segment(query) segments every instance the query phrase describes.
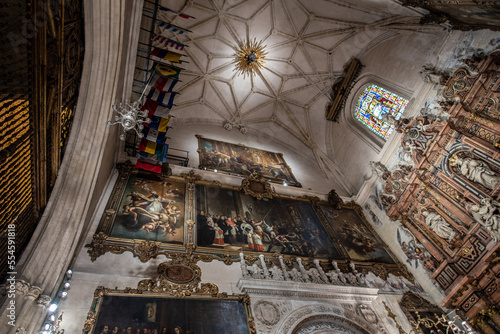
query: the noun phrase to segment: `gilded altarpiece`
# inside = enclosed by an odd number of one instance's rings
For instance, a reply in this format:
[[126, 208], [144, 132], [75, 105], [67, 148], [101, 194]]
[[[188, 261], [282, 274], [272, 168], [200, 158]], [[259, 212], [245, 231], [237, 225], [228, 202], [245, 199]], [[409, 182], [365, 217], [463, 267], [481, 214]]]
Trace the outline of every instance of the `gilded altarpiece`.
[[[411, 156], [412, 164], [399, 165], [392, 172], [386, 171], [381, 175], [385, 183], [381, 200], [391, 220], [400, 220], [413, 234], [432, 256], [425, 259], [423, 264], [447, 295], [442, 305], [449, 308], [457, 308], [471, 319], [486, 307], [494, 305], [500, 301], [500, 292], [497, 287], [500, 279], [499, 245], [500, 229], [500, 89], [500, 53], [494, 53], [486, 57], [479, 57], [465, 62], [466, 66], [455, 71], [452, 75], [441, 78], [443, 100], [440, 107], [451, 116], [445, 121], [431, 120], [423, 117], [398, 121], [397, 130], [402, 133], [401, 146], [406, 155]], [[489, 327], [483, 320], [480, 324], [487, 333]]]

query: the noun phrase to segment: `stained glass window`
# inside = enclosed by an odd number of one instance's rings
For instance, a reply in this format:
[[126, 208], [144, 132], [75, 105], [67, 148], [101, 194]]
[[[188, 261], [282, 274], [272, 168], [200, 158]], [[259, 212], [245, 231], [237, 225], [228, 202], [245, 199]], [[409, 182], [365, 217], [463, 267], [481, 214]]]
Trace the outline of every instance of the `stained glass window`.
[[400, 119], [401, 116], [409, 101], [379, 86], [373, 84], [368, 86], [367, 86], [357, 101], [355, 112], [356, 119], [367, 126], [372, 131], [386, 140], [394, 129], [394, 121]]

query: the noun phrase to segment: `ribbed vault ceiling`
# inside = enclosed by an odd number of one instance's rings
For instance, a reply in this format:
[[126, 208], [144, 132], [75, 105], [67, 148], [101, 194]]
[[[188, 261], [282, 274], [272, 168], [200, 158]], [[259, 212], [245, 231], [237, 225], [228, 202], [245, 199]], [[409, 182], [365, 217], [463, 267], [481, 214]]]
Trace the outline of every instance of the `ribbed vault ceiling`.
[[[193, 31], [182, 35], [163, 35], [189, 45], [183, 52], [190, 58], [182, 57], [190, 63], [182, 63], [181, 82], [175, 89], [182, 95], [177, 96], [172, 114], [176, 116], [178, 123], [213, 123], [237, 131], [241, 128], [258, 133], [268, 121], [280, 127], [284, 135], [281, 141], [291, 145], [304, 144], [307, 148], [325, 153], [327, 146], [325, 142], [325, 109], [330, 99], [330, 90], [333, 82], [341, 75], [343, 68], [352, 57], [360, 57], [377, 44], [400, 34], [414, 33], [431, 34], [434, 28], [427, 28], [417, 24], [421, 15], [392, 1], [354, 1], [258, 0], [248, 1], [228, 0], [207, 0], [169, 1], [163, 0], [162, 5], [197, 18], [186, 20], [160, 11], [159, 18]], [[254, 76], [245, 78], [234, 71], [233, 56], [239, 43], [254, 38], [266, 45], [267, 57], [266, 67]], [[143, 33], [143, 42], [147, 43], [147, 36]], [[331, 176], [338, 179], [342, 175]], [[317, 160], [319, 154], [313, 153]]]

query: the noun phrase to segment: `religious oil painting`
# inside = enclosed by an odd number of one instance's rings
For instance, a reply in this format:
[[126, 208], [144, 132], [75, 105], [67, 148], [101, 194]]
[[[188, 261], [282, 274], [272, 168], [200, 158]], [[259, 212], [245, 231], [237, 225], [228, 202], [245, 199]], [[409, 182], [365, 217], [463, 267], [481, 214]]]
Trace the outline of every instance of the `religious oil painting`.
[[324, 259], [341, 259], [340, 253], [333, 243], [310, 202], [301, 200], [281, 197], [266, 198], [259, 200], [242, 192], [222, 187], [197, 185], [195, 190], [196, 200], [197, 246], [216, 248], [226, 251], [244, 251], [264, 253], [275, 253]]
[[148, 295], [128, 295], [124, 293], [109, 293], [98, 299], [93, 306], [97, 312], [97, 318], [92, 330], [85, 332], [97, 334], [106, 332], [116, 334], [218, 334], [223, 333], [246, 334], [250, 333], [247, 317], [247, 306], [235, 297], [220, 299], [209, 296], [201, 296], [181, 298], [174, 298], [158, 295], [154, 296]]
[[301, 187], [301, 185], [295, 178], [290, 168], [286, 163], [281, 153], [276, 153], [242, 145], [225, 142], [207, 138], [197, 135], [199, 142], [199, 149], [198, 149], [200, 161], [199, 168], [209, 170], [242, 176], [248, 176], [254, 172], [258, 172], [266, 179], [272, 182]]
[[162, 181], [146, 175], [131, 174], [126, 185], [118, 207], [114, 223], [111, 230], [110, 236], [118, 238], [148, 240], [182, 244], [184, 236], [183, 230], [185, 211], [185, 183], [172, 181]]
[[368, 227], [367, 225], [354, 209], [346, 208], [342, 208], [336, 211], [331, 205], [321, 205], [320, 207], [328, 222], [343, 247], [349, 256], [351, 260], [363, 262], [374, 262], [378, 263], [397, 264], [388, 252], [383, 244]]

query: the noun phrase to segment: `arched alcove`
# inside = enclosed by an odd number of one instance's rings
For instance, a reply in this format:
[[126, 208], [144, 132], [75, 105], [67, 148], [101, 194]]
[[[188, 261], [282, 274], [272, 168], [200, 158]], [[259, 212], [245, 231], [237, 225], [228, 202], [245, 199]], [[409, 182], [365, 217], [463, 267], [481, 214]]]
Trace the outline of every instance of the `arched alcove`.
[[324, 315], [316, 315], [306, 318], [293, 329], [292, 334], [336, 334], [340, 333], [345, 334], [366, 334], [370, 333], [358, 325], [345, 318], [334, 315], [322, 314]]
[[361, 318], [351, 312], [349, 317], [346, 316], [344, 308], [330, 304], [320, 303], [301, 307], [288, 314], [278, 325], [276, 333], [285, 334], [302, 334], [325, 333], [339, 333], [362, 334], [377, 333], [378, 329]]

